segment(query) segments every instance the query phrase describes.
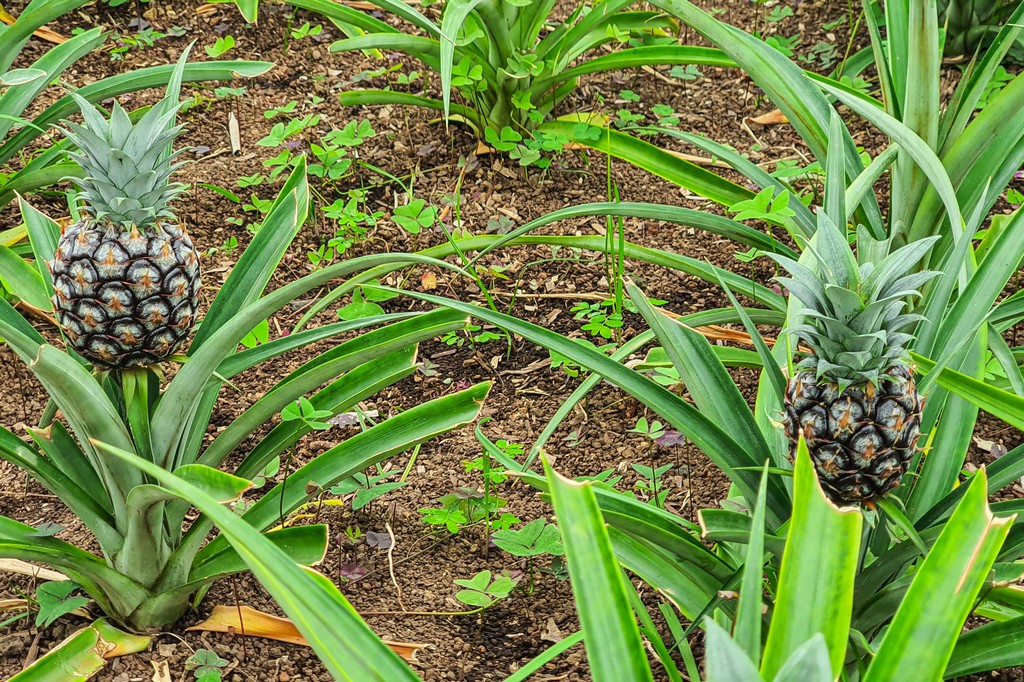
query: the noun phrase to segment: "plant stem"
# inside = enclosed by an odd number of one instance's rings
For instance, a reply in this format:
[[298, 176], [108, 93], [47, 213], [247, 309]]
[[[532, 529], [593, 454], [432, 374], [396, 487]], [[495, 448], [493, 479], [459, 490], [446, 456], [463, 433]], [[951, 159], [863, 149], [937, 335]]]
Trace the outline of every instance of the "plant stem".
[[293, 443], [289, 451], [288, 457], [285, 462], [285, 466], [281, 485], [282, 489], [279, 499], [279, 519], [280, 527], [284, 528], [285, 519], [284, 514], [284, 502], [287, 482], [290, 471], [290, 466], [296, 450], [296, 443]]

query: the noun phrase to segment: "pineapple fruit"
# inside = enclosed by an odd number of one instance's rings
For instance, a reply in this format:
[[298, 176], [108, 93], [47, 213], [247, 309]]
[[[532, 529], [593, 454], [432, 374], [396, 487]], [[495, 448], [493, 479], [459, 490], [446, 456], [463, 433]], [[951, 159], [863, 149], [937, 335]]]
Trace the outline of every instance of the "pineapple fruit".
[[905, 330], [922, 317], [906, 311], [912, 299], [920, 295], [917, 289], [938, 273], [913, 270], [935, 240], [924, 240], [902, 247], [878, 263], [858, 264], [843, 232], [822, 213], [814, 245], [809, 247], [817, 266], [815, 271], [785, 257], [775, 258], [792, 276], [778, 279], [802, 305], [801, 322], [790, 329], [809, 351], [786, 386], [784, 425], [793, 453], [801, 435], [805, 439], [824, 491], [837, 504], [863, 504], [868, 506], [894, 488], [906, 471], [917, 447], [923, 399], [916, 388], [905, 345], [913, 338]]
[[82, 97], [74, 96], [84, 118], [84, 126], [68, 122], [64, 133], [79, 150], [71, 155], [86, 173], [77, 182], [83, 202], [82, 219], [63, 231], [50, 267], [54, 285], [54, 301], [57, 318], [71, 346], [101, 369], [119, 369], [148, 366], [169, 358], [179, 347], [193, 326], [197, 311], [201, 260], [183, 225], [178, 221], [169, 205], [184, 189], [184, 185], [170, 182], [170, 175], [182, 165], [170, 146], [182, 128], [176, 124], [177, 90], [172, 99], [170, 93], [133, 125], [127, 113], [115, 102], [109, 121]]

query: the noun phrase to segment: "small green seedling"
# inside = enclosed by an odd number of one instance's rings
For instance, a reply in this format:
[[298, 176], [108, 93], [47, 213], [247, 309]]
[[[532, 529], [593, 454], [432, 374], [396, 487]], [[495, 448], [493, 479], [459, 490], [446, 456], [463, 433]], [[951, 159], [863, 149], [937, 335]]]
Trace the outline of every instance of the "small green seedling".
[[213, 46], [206, 46], [204, 49], [208, 56], [215, 59], [221, 57], [235, 46], [235, 40], [231, 34], [220, 37], [218, 37]]
[[316, 409], [309, 399], [303, 397], [296, 401], [291, 403], [282, 410], [281, 416], [282, 422], [296, 421], [300, 421], [309, 428], [315, 430], [326, 430], [331, 428], [330, 424], [321, 420], [333, 416], [330, 411]]
[[668, 464], [655, 468], [645, 465], [633, 463], [632, 467], [641, 477], [634, 485], [635, 489], [640, 491], [648, 497], [648, 503], [663, 509], [670, 491], [658, 483], [674, 464]]
[[627, 431], [630, 433], [636, 433], [646, 435], [652, 440], [656, 440], [665, 434], [665, 426], [661, 421], [657, 420], [650, 422], [644, 417], [640, 417], [633, 428]]
[[422, 199], [414, 199], [407, 204], [394, 209], [392, 219], [397, 225], [413, 235], [417, 235], [424, 229], [432, 227], [435, 223], [437, 216], [437, 208], [428, 204]]
[[36, 627], [48, 627], [59, 618], [87, 605], [90, 600], [83, 596], [71, 596], [79, 587], [76, 583], [69, 581], [55, 581], [41, 584], [36, 590], [35, 597], [38, 607], [35, 622]]
[[333, 495], [343, 496], [355, 493], [352, 499], [352, 511], [358, 511], [383, 495], [406, 485], [405, 481], [382, 482], [383, 480], [402, 472], [396, 471], [389, 471], [373, 476], [369, 476], [364, 473], [358, 473], [328, 490]]
[[308, 37], [312, 37], [320, 35], [324, 27], [320, 24], [311, 26], [309, 22], [304, 22], [304, 24], [297, 28], [293, 28], [290, 32], [293, 39], [298, 40]]
[[516, 586], [516, 581], [506, 575], [500, 575], [492, 579], [491, 571], [483, 570], [470, 579], [456, 579], [452, 582], [464, 589], [456, 593], [455, 598], [465, 604], [482, 610], [490, 607], [498, 600], [506, 598]]
[[541, 555], [563, 556], [564, 550], [557, 525], [548, 523], [544, 518], [539, 518], [516, 530], [507, 529], [495, 532], [492, 537], [493, 543], [499, 548], [517, 557], [531, 557]]
[[[302, 397], [291, 403], [281, 411], [281, 422], [288, 422], [299, 421], [306, 428], [312, 430], [323, 431], [331, 428], [331, 424], [322, 420], [333, 416], [330, 411], [317, 409], [308, 398]], [[284, 503], [286, 487], [292, 461], [296, 452], [297, 440], [290, 448], [285, 464], [285, 468], [281, 484], [282, 489], [280, 499], [279, 511], [280, 523], [283, 527], [285, 520], [284, 513]]]
[[760, 191], [755, 197], [736, 203], [728, 208], [729, 212], [735, 213], [733, 219], [738, 221], [749, 220], [763, 220], [770, 223], [786, 227], [791, 224], [795, 211], [789, 208], [790, 192], [783, 191], [774, 196], [775, 186], [769, 186]]
[[245, 347], [250, 349], [269, 342], [269, 324], [268, 320], [263, 320], [240, 340], [240, 344]]
[[198, 649], [186, 662], [186, 669], [191, 670], [196, 678], [197, 682], [221, 682], [224, 669], [228, 666], [229, 661], [221, 657], [213, 651], [209, 649]]
[[[446, 505], [439, 508], [423, 508], [418, 510], [423, 516], [422, 521], [428, 525], [439, 526], [444, 526], [450, 533], [454, 535], [458, 533], [462, 526], [466, 525], [468, 522], [465, 512], [457, 505]], [[444, 501], [443, 497], [438, 501]]]

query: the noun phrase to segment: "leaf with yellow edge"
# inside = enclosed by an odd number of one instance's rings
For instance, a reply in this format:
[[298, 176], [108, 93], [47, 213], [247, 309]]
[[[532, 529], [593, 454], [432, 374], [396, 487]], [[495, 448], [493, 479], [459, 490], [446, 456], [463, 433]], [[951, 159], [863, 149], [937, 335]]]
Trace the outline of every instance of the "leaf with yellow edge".
[[84, 682], [105, 666], [107, 660], [143, 651], [148, 648], [153, 637], [133, 635], [120, 630], [111, 625], [104, 619], [100, 619], [74, 633], [7, 682]]

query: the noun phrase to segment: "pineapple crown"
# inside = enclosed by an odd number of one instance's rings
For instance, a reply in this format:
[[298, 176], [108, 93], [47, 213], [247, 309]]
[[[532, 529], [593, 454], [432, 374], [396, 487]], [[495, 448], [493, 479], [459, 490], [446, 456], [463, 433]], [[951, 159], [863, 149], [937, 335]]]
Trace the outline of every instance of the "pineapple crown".
[[913, 242], [896, 250], [877, 263], [867, 262], [859, 265], [842, 230], [823, 212], [818, 214], [818, 226], [813, 244], [807, 247], [815, 262], [814, 270], [791, 259], [775, 255], [771, 255], [792, 277], [777, 279], [801, 303], [800, 322], [789, 329], [812, 350], [797, 369], [814, 371], [817, 379], [830, 381], [845, 386], [867, 382], [876, 384], [887, 377], [886, 370], [894, 366], [905, 366], [908, 362], [906, 346], [914, 335], [901, 331], [924, 317], [907, 311], [912, 298], [920, 296], [920, 287], [940, 273], [933, 271], [911, 272], [938, 238], [934, 237]]
[[186, 189], [184, 184], [170, 182], [170, 177], [184, 162], [174, 162], [184, 150], [172, 151], [172, 143], [184, 126], [176, 125], [176, 116], [181, 104], [178, 100], [182, 75], [191, 45], [184, 53], [172, 72], [164, 99], [152, 107], [133, 124], [127, 112], [115, 101], [108, 120], [92, 104], [76, 93], [70, 93], [83, 115], [84, 126], [66, 120], [64, 134], [79, 150], [68, 155], [83, 168], [84, 178], [74, 178], [84, 202], [83, 211], [99, 222], [113, 223], [125, 230], [154, 224], [160, 219], [174, 216], [168, 204]]

